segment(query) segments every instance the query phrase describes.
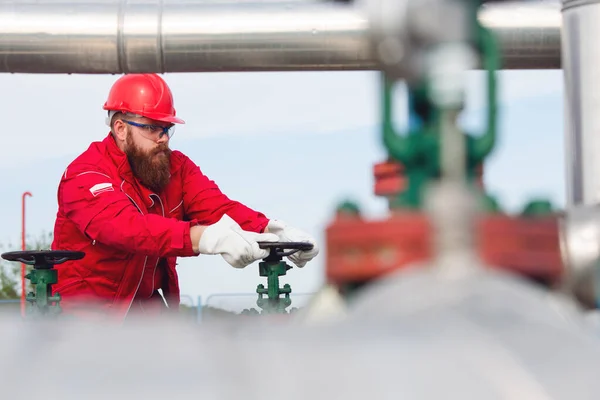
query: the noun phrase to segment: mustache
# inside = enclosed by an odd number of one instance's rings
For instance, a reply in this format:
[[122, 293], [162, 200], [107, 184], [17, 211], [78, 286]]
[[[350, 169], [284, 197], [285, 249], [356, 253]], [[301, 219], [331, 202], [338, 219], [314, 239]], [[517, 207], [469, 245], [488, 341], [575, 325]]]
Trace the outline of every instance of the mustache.
[[171, 151], [169, 147], [168, 146], [163, 144], [164, 145], [160, 145], [156, 148], [152, 150], [151, 155], [155, 155], [160, 153], [163, 152], [168, 155], [169, 155]]

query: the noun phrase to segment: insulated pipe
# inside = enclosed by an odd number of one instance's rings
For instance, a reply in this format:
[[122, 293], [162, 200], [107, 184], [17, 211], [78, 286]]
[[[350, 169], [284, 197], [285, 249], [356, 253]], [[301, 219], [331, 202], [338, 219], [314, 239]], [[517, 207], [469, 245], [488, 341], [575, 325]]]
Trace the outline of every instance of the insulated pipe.
[[562, 53], [565, 90], [565, 154], [567, 194], [567, 210], [561, 222], [561, 248], [565, 263], [569, 269], [568, 280], [565, 281], [565, 288], [582, 287], [588, 302], [600, 307], [600, 283], [598, 269], [600, 257], [600, 68], [600, 52], [596, 39], [600, 34], [600, 0], [563, 0], [563, 11]]
[[600, 2], [591, 0], [585, 1], [563, 0], [563, 33], [562, 42], [565, 88], [565, 151], [567, 186], [567, 203], [569, 207], [580, 205], [594, 205], [600, 203], [600, 50], [597, 39], [600, 35]]
[[[357, 6], [326, 2], [298, 1], [283, 3], [269, 1], [251, 3], [239, 2], [192, 2], [184, 0], [0, 0], [0, 73], [58, 73], [113, 74], [140, 72], [300, 71], [319, 70], [377, 70], [369, 38], [370, 26], [366, 13]], [[483, 7], [480, 14], [481, 22], [499, 33], [506, 69], [560, 69], [560, 9], [553, 4], [516, 3], [493, 3]]]
[[561, 219], [561, 251], [564, 263], [567, 269], [561, 286], [566, 292], [575, 293], [587, 306], [600, 307], [600, 276], [598, 270], [600, 263], [600, 69], [600, 52], [596, 39], [600, 34], [600, 0], [562, 0], [562, 32], [561, 36], [562, 62], [564, 80], [565, 134], [565, 154], [567, 195], [566, 210]]

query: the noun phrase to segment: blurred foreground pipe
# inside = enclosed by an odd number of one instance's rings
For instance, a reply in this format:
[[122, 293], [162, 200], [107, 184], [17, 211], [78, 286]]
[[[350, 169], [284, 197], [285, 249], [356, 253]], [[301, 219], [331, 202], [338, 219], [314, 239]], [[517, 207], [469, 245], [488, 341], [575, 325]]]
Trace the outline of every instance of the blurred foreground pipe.
[[580, 205], [594, 205], [600, 203], [600, 95], [600, 50], [596, 39], [600, 33], [600, 3], [596, 1], [583, 1], [563, 0], [564, 5], [563, 16], [564, 27], [562, 41], [565, 87], [565, 133], [567, 192], [567, 203], [570, 207]]
[[[140, 72], [300, 71], [349, 70], [376, 70], [376, 63], [369, 49], [369, 23], [362, 9], [344, 4], [305, 2], [278, 3], [274, 2], [237, 3], [195, 2], [180, 0], [84, 0], [58, 1], [52, 0], [0, 0], [0, 73], [58, 73], [113, 74]], [[506, 69], [560, 69], [560, 9], [553, 4], [516, 3], [488, 4], [482, 8], [480, 15], [482, 22], [496, 31], [501, 39]]]
[[565, 263], [571, 271], [569, 286], [581, 285], [587, 288], [587, 292], [594, 295], [595, 304], [600, 307], [600, 138], [600, 52], [596, 39], [600, 33], [600, 1], [563, 0], [563, 21], [562, 44], [565, 90], [565, 156], [567, 188], [567, 210], [563, 225], [563, 236], [562, 247]]

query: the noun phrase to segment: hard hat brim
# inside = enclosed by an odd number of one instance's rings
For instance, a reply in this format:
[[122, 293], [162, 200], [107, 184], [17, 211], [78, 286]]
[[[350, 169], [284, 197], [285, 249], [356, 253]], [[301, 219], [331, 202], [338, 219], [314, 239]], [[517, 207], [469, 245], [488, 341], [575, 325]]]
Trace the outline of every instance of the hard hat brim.
[[185, 121], [181, 119], [174, 116], [165, 116], [163, 117], [158, 117], [156, 118], [152, 117], [148, 117], [150, 118], [158, 121], [165, 122], [180, 124], [185, 124]]

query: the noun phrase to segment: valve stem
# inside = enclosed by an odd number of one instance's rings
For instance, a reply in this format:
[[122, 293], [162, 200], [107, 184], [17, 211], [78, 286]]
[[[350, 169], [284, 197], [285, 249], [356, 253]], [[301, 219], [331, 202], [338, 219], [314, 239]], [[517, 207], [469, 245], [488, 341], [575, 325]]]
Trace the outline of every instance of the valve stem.
[[465, 92], [464, 75], [474, 65], [475, 56], [470, 46], [460, 43], [447, 43], [439, 46], [431, 52], [429, 59], [430, 99], [441, 111], [440, 120], [440, 158], [441, 178], [437, 183], [431, 182], [425, 202], [425, 208], [433, 227], [433, 265], [445, 276], [459, 276], [469, 271], [478, 264], [474, 239], [475, 218], [477, 213], [477, 197], [468, 186], [466, 171], [466, 137], [457, 125], [457, 118], [464, 105]]

